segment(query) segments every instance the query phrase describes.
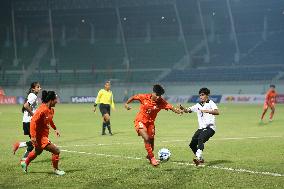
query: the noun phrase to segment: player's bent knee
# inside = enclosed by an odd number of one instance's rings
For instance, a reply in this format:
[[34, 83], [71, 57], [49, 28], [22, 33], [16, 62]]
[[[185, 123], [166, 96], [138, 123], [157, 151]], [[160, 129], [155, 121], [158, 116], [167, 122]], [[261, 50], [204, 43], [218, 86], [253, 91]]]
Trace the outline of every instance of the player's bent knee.
[[55, 156], [56, 155], [59, 155], [60, 153], [60, 149], [56, 147], [54, 151]]
[[105, 114], [104, 119], [105, 121], [109, 121], [110, 120], [110, 116], [107, 114]]
[[32, 146], [28, 146], [27, 149], [27, 151], [30, 152], [35, 148], [31, 145]]

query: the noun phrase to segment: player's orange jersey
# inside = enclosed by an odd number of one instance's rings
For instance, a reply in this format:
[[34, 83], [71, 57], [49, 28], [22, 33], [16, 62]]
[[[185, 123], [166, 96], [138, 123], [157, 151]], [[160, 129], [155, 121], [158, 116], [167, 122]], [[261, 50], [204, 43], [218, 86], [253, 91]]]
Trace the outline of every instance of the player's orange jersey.
[[274, 90], [269, 90], [266, 95], [265, 100], [266, 103], [270, 105], [273, 104], [277, 103], [276, 102], [276, 98], [277, 94]]
[[141, 104], [140, 106], [140, 110], [137, 115], [136, 118], [136, 120], [138, 120], [144, 123], [150, 122], [154, 122], [158, 112], [162, 109], [168, 110], [169, 109], [173, 108], [173, 106], [166, 101], [164, 99], [160, 98], [156, 101], [151, 100], [151, 95], [153, 94], [138, 94], [133, 97], [134, 100], [139, 100]]
[[55, 128], [55, 126], [53, 122], [54, 109], [53, 108], [49, 109], [49, 107], [45, 104], [44, 103], [40, 105], [40, 106], [36, 111], [31, 120], [30, 127], [30, 131], [31, 137], [41, 138], [42, 137], [48, 137], [49, 133], [49, 125], [54, 128]]

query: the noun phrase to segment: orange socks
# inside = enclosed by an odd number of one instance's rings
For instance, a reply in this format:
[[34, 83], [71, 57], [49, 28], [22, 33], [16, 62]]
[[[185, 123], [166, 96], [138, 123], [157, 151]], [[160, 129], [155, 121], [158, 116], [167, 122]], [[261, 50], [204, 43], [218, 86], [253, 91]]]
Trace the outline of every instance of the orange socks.
[[35, 152], [36, 151], [31, 151], [28, 156], [26, 160], [25, 160], [27, 167], [29, 165], [31, 161], [35, 159], [37, 156]]
[[154, 157], [153, 151], [151, 145], [151, 144], [145, 142], [145, 148], [148, 154], [148, 156], [150, 159]]
[[54, 154], [52, 154], [52, 164], [54, 169], [58, 169], [59, 155], [58, 153], [58, 155]]

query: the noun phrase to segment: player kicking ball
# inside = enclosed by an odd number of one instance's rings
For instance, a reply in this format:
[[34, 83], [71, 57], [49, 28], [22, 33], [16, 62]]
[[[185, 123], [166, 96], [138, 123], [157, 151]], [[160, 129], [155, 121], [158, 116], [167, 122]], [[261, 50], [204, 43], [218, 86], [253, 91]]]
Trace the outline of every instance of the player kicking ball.
[[139, 137], [140, 135], [144, 141], [146, 152], [147, 150], [147, 155], [146, 157], [154, 167], [159, 165], [159, 161], [154, 157], [154, 145], [155, 127], [155, 123], [154, 123], [157, 116], [158, 112], [163, 109], [166, 110], [170, 110], [175, 113], [180, 114], [183, 112], [178, 108], [176, 108], [172, 105], [162, 98], [162, 96], [165, 92], [164, 88], [160, 85], [157, 84], [153, 86], [153, 92], [148, 94], [138, 94], [133, 96], [129, 98], [125, 104], [125, 108], [130, 111], [131, 107], [127, 105], [133, 101], [139, 101], [140, 103], [140, 110], [137, 115], [134, 122], [135, 126], [135, 129]]
[[209, 99], [210, 91], [208, 88], [202, 88], [199, 90], [199, 94], [200, 102], [188, 108], [184, 108], [181, 104], [180, 106], [180, 110], [181, 108], [185, 113], [189, 113], [196, 112], [197, 114], [199, 126], [198, 130], [195, 132], [189, 145], [194, 154], [195, 154], [196, 158], [193, 159], [194, 164], [197, 166], [204, 166], [204, 159], [202, 154], [204, 149], [204, 143], [208, 141], [215, 133], [216, 129], [215, 119], [215, 115], [219, 115], [219, 112], [217, 106], [213, 101]]

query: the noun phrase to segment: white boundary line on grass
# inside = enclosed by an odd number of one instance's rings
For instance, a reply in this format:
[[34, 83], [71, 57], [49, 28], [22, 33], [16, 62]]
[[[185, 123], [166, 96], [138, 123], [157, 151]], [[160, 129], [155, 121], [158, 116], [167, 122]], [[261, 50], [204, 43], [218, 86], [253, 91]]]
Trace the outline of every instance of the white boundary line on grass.
[[[96, 144], [81, 144], [73, 145], [67, 146], [69, 145], [64, 146], [64, 145], [57, 147], [80, 147], [97, 146], [104, 146], [121, 145], [129, 145], [138, 144], [138, 142], [129, 142], [127, 143], [114, 143], [104, 144], [100, 143]], [[284, 136], [263, 136], [259, 137], [252, 136], [248, 137], [237, 137], [225, 138], [221, 138], [211, 139], [212, 141], [227, 140], [237, 140], [254, 139], [271, 138], [281, 138]], [[189, 140], [170, 140], [166, 141], [160, 141], [163, 143], [180, 142], [189, 142]], [[140, 145], [140, 142], [139, 143]]]
[[[220, 170], [224, 170], [234, 172], [241, 172], [254, 174], [261, 175], [267, 175], [277, 177], [284, 177], [284, 174], [267, 172], [255, 171], [244, 169], [238, 169], [226, 167], [214, 166], [205, 166], [207, 167]], [[94, 153], [78, 151], [68, 150], [64, 150], [63, 148], [62, 152], [72, 153], [83, 154], [100, 156], [118, 158], [131, 159], [138, 160], [142, 160], [142, 158], [138, 157], [123, 156], [117, 155], [113, 155], [98, 153]], [[171, 162], [178, 165], [195, 166], [194, 164], [189, 163], [173, 162], [175, 161]]]

